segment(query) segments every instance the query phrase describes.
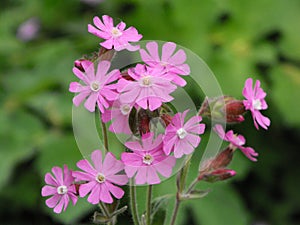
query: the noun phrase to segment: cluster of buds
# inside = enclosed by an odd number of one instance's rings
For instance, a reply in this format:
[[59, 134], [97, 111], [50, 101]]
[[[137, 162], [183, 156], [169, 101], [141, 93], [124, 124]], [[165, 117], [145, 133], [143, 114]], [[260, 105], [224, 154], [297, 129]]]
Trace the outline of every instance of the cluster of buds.
[[[88, 31], [104, 40], [99, 51], [90, 57], [85, 57], [74, 62], [73, 73], [80, 81], [70, 83], [69, 91], [77, 94], [73, 99], [74, 106], [83, 105], [90, 113], [99, 112], [99, 119], [102, 125], [109, 123], [109, 131], [117, 134], [121, 133], [130, 136], [124, 144], [124, 150], [119, 157], [108, 151], [108, 144], [104, 150], [93, 150], [91, 154], [91, 162], [86, 159], [81, 160], [76, 164], [80, 171], [72, 171], [65, 165], [63, 169], [55, 167], [51, 170], [54, 175], [47, 173], [45, 177], [46, 186], [42, 189], [42, 196], [52, 196], [45, 201], [47, 206], [54, 209], [54, 212], [59, 213], [66, 209], [70, 201], [75, 204], [78, 198], [88, 196], [87, 201], [92, 204], [99, 204], [102, 212], [94, 215], [95, 222], [112, 222], [118, 214], [124, 211], [127, 207], [118, 209], [118, 200], [124, 196], [124, 191], [120, 186], [126, 185], [131, 178], [134, 185], [152, 185], [161, 183], [161, 179], [171, 177], [175, 166], [179, 159], [192, 154], [202, 141], [200, 135], [204, 133], [206, 125], [202, 123], [202, 116], [206, 116], [215, 120], [230, 123], [239, 123], [244, 121], [244, 114], [248, 109], [252, 113], [255, 125], [258, 129], [258, 124], [266, 129], [270, 124], [270, 120], [259, 112], [266, 109], [265, 95], [258, 80], [253, 90], [251, 77], [246, 81], [243, 93], [246, 99], [242, 101], [228, 96], [205, 99], [198, 114], [189, 116], [189, 109], [182, 112], [173, 112], [169, 105], [173, 98], [171, 94], [179, 87], [185, 87], [186, 81], [181, 77], [190, 75], [190, 68], [186, 61], [187, 57], [183, 48], [176, 51], [177, 45], [172, 42], [164, 43], [160, 52], [158, 43], [154, 41], [147, 42], [145, 49], [131, 43], [139, 41], [142, 37], [134, 27], [125, 28], [125, 23], [121, 22], [115, 26], [111, 17], [104, 15], [102, 19], [95, 17], [93, 21], [95, 26], [88, 24]], [[240, 149], [250, 160], [255, 161], [258, 154], [250, 147], [244, 147], [245, 141], [243, 136], [234, 134], [232, 130], [225, 133], [221, 125], [216, 125], [214, 129], [223, 140], [230, 142], [229, 146], [214, 158], [207, 161], [202, 167], [196, 180], [213, 182], [227, 179], [235, 175], [235, 171], [227, 169], [235, 150]], [[142, 63], [137, 64], [128, 68], [110, 70], [111, 64], [115, 54], [120, 50], [139, 51]], [[188, 195], [195, 191], [190, 188]], [[108, 204], [114, 207], [106, 208]]]
[[[266, 130], [270, 124], [270, 120], [261, 114], [260, 110], [267, 109], [267, 105], [264, 98], [265, 98], [266, 94], [260, 87], [260, 81], [257, 80], [253, 89], [252, 90], [253, 81], [251, 77], [245, 81], [245, 86], [243, 90], [243, 94], [246, 99], [244, 100], [239, 100], [229, 96], [222, 96], [211, 98], [206, 97], [199, 111], [199, 115], [208, 117], [209, 118], [216, 122], [225, 122], [229, 124], [241, 123], [245, 120], [244, 115], [247, 109], [251, 111], [255, 127], [259, 129], [258, 124]], [[217, 155], [212, 159], [208, 159], [201, 168], [199, 172], [198, 181], [202, 180], [212, 182], [223, 180], [230, 178], [236, 174], [236, 172], [225, 167], [231, 162], [235, 150], [240, 149], [244, 154], [248, 158], [252, 161], [257, 161], [258, 154], [252, 147], [244, 147], [246, 140], [242, 135], [235, 134], [233, 130], [229, 130], [226, 134], [221, 124], [216, 124], [214, 130], [222, 140], [229, 142], [228, 147]]]

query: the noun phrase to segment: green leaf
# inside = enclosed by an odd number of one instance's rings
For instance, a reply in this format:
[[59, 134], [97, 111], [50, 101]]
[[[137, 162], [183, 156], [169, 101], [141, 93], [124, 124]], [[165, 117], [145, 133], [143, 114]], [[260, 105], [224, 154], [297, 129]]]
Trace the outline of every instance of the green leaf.
[[214, 225], [219, 224], [229, 224], [233, 225], [248, 224], [249, 222], [249, 217], [243, 204], [238, 195], [230, 185], [225, 183], [223, 183], [218, 185], [214, 185], [212, 192], [207, 196], [199, 200], [194, 200], [190, 202], [190, 209], [192, 210], [196, 220], [196, 224]]
[[10, 177], [13, 169], [18, 162], [28, 159], [35, 152], [35, 148], [41, 140], [44, 134], [44, 130], [39, 120], [27, 113], [21, 110], [14, 112], [8, 112], [0, 109], [0, 145], [2, 149], [0, 152], [0, 169], [1, 173], [0, 180], [0, 189], [3, 187]]
[[276, 67], [272, 72], [272, 76], [271, 78], [273, 83], [273, 87], [269, 94], [269, 98], [272, 98], [272, 102], [276, 103], [276, 105], [281, 115], [282, 124], [288, 124], [291, 126], [300, 126], [300, 107], [297, 107], [297, 103], [299, 102], [300, 90], [300, 72], [299, 68], [289, 64], [284, 64]]
[[200, 199], [206, 196], [206, 194], [207, 196], [210, 191], [211, 193], [211, 190], [209, 189], [207, 190], [195, 190], [191, 191], [191, 193], [187, 195], [182, 196], [183, 201], [184, 200], [199, 199]]
[[71, 125], [72, 117], [72, 103], [71, 96], [70, 96], [66, 94], [47, 92], [43, 92], [43, 93], [34, 96], [28, 100], [28, 104], [35, 110], [41, 114], [46, 118], [50, 121], [49, 122], [55, 126], [62, 126]]

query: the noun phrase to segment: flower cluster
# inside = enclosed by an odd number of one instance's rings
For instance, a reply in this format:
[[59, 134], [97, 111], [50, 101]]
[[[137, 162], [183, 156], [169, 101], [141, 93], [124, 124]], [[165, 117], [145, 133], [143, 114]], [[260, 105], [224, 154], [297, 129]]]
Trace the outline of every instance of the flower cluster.
[[[139, 41], [142, 37], [134, 26], [126, 29], [126, 24], [122, 22], [115, 26], [112, 17], [105, 15], [101, 18], [94, 17], [94, 25], [88, 24], [88, 31], [100, 38], [104, 39], [98, 52], [90, 58], [76, 60], [73, 69], [73, 73], [80, 81], [70, 82], [69, 91], [76, 94], [72, 101], [76, 107], [82, 104], [90, 113], [99, 112], [99, 118], [103, 127], [109, 122], [109, 131], [118, 134], [126, 134], [128, 138], [124, 145], [124, 150], [121, 154], [116, 156], [109, 152], [107, 142], [104, 151], [94, 150], [91, 154], [91, 161], [83, 159], [77, 163], [78, 171], [72, 171], [65, 165], [63, 169], [54, 166], [52, 170], [54, 177], [48, 172], [45, 177], [46, 186], [42, 189], [42, 196], [51, 196], [46, 202], [47, 207], [54, 208], [55, 214], [67, 209], [70, 199], [74, 205], [79, 197], [87, 197], [87, 201], [92, 204], [99, 204], [104, 207], [105, 219], [110, 220], [110, 216], [117, 216], [118, 209], [110, 213], [105, 204], [111, 204], [124, 196], [124, 191], [120, 186], [126, 185], [131, 180], [132, 185], [152, 185], [161, 183], [163, 178], [168, 178], [176, 172], [174, 168], [180, 158], [193, 154], [201, 141], [201, 135], [205, 132], [206, 126], [202, 121], [202, 117], [208, 117], [214, 120], [230, 123], [240, 123], [244, 121], [244, 114], [248, 109], [252, 114], [255, 126], [258, 130], [258, 125], [267, 130], [271, 120], [261, 114], [261, 110], [268, 109], [265, 99], [266, 93], [260, 88], [260, 82], [256, 81], [254, 89], [252, 89], [253, 82], [251, 78], [247, 79], [244, 87], [243, 94], [246, 99], [242, 101], [229, 96], [223, 96], [205, 99], [197, 115], [190, 115], [189, 108], [182, 112], [175, 112], [170, 108], [173, 98], [172, 94], [178, 87], [184, 87], [187, 83], [183, 77], [188, 76], [191, 72], [186, 53], [183, 49], [177, 49], [177, 45], [172, 42], [167, 42], [160, 46], [158, 42], [150, 41], [143, 48], [132, 43]], [[230, 162], [236, 149], [240, 149], [250, 160], [255, 161], [258, 154], [252, 147], [245, 147], [245, 138], [241, 135], [234, 134], [233, 130], [226, 132], [221, 125], [217, 124], [213, 129], [222, 139], [230, 143], [226, 149], [204, 163], [199, 172], [198, 176], [187, 192], [177, 194], [187, 198], [192, 193], [194, 185], [200, 180], [212, 182], [224, 180], [234, 176], [236, 172], [226, 168]], [[114, 54], [121, 50], [139, 51], [140, 63], [121, 69], [111, 69], [111, 64]], [[159, 125], [163, 130], [156, 129]], [[181, 182], [182, 176], [176, 181]]]

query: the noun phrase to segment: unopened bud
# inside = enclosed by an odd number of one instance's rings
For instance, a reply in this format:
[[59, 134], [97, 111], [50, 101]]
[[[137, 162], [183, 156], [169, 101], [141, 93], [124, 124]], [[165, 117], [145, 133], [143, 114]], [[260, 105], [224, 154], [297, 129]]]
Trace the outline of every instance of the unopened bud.
[[210, 169], [215, 169], [224, 168], [232, 161], [233, 155], [233, 149], [229, 147], [226, 148], [226, 149], [221, 152], [211, 161], [210, 165]]
[[134, 81], [134, 79], [129, 75], [127, 70], [122, 72], [121, 73], [121, 77], [125, 79], [126, 80], [130, 81]]
[[244, 121], [244, 119], [243, 115], [246, 111], [244, 106], [243, 101], [239, 100], [232, 99], [225, 102], [226, 110], [226, 119], [227, 123], [239, 123]]
[[100, 61], [105, 61], [103, 60], [111, 61], [113, 58], [115, 54], [115, 50], [114, 49], [110, 49], [110, 50], [103, 47], [101, 47], [98, 53], [98, 57]]
[[92, 64], [92, 62], [88, 60], [84, 59], [77, 59], [79, 60], [75, 60], [74, 65], [76, 68], [83, 72], [85, 72], [85, 70], [83, 64], [84, 63], [88, 66]]
[[166, 127], [167, 126], [171, 123], [173, 117], [171, 115], [167, 114], [163, 114], [160, 116]]
[[206, 97], [199, 111], [199, 115], [202, 116], [206, 116], [216, 121], [221, 121], [229, 123], [239, 123], [243, 121], [244, 121], [244, 119], [243, 115], [246, 111], [242, 101], [234, 98], [230, 96], [219, 96], [221, 97], [211, 98]]
[[142, 135], [150, 132], [150, 121], [151, 119], [147, 112], [147, 110], [141, 109], [138, 112], [138, 130], [141, 136]]
[[214, 170], [208, 173], [201, 174], [198, 178], [198, 180], [202, 180], [213, 183], [213, 182], [222, 181], [230, 178], [236, 175], [236, 172], [234, 170], [226, 169], [216, 169], [218, 170]]

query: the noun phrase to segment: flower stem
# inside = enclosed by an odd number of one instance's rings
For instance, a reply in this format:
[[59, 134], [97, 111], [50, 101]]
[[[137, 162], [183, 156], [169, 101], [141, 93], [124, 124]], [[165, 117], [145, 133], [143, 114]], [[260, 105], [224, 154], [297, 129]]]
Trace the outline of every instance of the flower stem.
[[172, 220], [170, 224], [170, 225], [174, 225], [175, 223], [178, 212], [179, 207], [180, 203], [180, 201], [179, 196], [176, 196], [175, 208], [174, 209], [172, 216]]
[[107, 130], [106, 125], [102, 120], [102, 118], [101, 113], [99, 109], [96, 110], [100, 113], [99, 114], [98, 118], [95, 118], [100, 120], [100, 122], [102, 131], [102, 135], [104, 148], [105, 154], [108, 152], [109, 152], [108, 143], [108, 134]]
[[147, 189], [147, 193], [146, 206], [146, 225], [150, 225], [151, 223], [151, 204], [152, 192], [153, 186], [151, 185], [149, 185]]
[[99, 206], [103, 213], [106, 217], [109, 217], [110, 215], [106, 207], [105, 203], [104, 203], [100, 201]]
[[199, 181], [198, 177], [193, 180], [193, 181], [190, 185], [186, 193], [186, 194], [190, 194], [193, 190], [195, 186]]
[[132, 218], [134, 223], [134, 225], [140, 225], [140, 221], [139, 220], [137, 207], [136, 194], [136, 186], [134, 184], [133, 179], [130, 179], [130, 202]]
[[174, 225], [175, 223], [179, 208], [181, 201], [180, 197], [184, 191], [185, 187], [187, 174], [190, 166], [191, 159], [191, 155], [189, 155], [187, 159], [183, 168], [182, 168], [177, 176], [177, 191], [176, 198], [175, 207], [173, 211], [172, 218], [170, 225]]
[[[105, 217], [110, 218], [111, 216], [109, 210], [107, 208], [106, 204], [100, 201], [99, 206], [102, 212]], [[113, 222], [107, 222], [107, 225], [113, 225]]]
[[109, 152], [108, 143], [108, 138], [107, 131], [105, 123], [101, 120], [101, 119], [100, 117], [101, 122], [102, 130], [104, 145], [105, 149], [105, 153]]

